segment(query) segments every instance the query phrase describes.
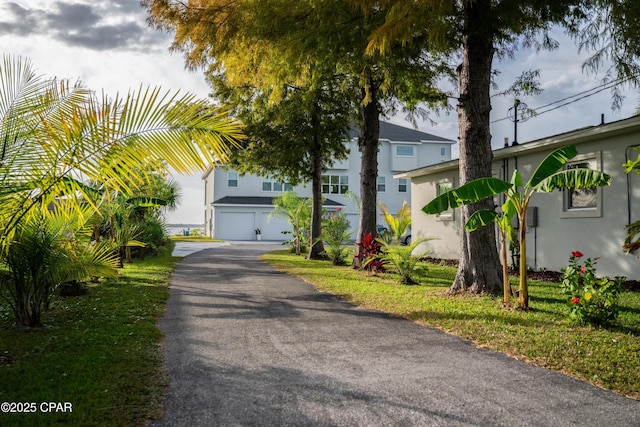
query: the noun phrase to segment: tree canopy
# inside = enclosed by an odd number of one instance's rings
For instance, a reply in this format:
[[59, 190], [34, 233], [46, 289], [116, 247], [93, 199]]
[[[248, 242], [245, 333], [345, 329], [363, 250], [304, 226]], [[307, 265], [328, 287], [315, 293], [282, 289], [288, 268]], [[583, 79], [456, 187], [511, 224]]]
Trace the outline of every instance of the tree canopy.
[[[446, 55], [457, 78], [457, 93], [451, 95], [457, 105], [460, 148], [460, 184], [476, 179], [490, 177], [492, 156], [489, 114], [491, 109], [490, 93], [494, 59], [509, 57], [519, 48], [554, 49], [558, 43], [549, 36], [553, 26], [565, 27], [579, 42], [581, 48], [596, 49], [595, 55], [585, 64], [592, 70], [597, 70], [605, 58], [611, 58], [615, 62], [609, 78], [625, 77], [637, 81], [637, 49], [624, 38], [638, 39], [633, 34], [637, 25], [637, 6], [631, 6], [631, 1], [541, 0], [509, 0], [497, 2], [490, 0], [439, 1], [429, 0], [417, 2], [409, 0], [351, 0], [352, 4], [373, 15], [386, 8], [385, 21], [371, 34], [368, 47], [370, 51], [388, 52], [395, 43], [416, 44], [431, 54]], [[485, 227], [473, 233], [463, 232], [458, 273], [450, 291], [497, 292], [500, 287], [499, 264], [493, 227]], [[462, 222], [466, 222], [478, 209], [494, 209], [489, 201], [461, 206]]]
[[[417, 111], [418, 101], [431, 102], [433, 106], [446, 100], [429, 79], [427, 62], [434, 58], [419, 55], [420, 48], [399, 44], [391, 56], [365, 51], [369, 35], [382, 21], [383, 13], [370, 16], [342, 1], [332, 0], [301, 2], [290, 0], [272, 0], [260, 2], [240, 1], [229, 4], [212, 0], [201, 4], [147, 0], [143, 2], [151, 14], [150, 21], [158, 27], [175, 30], [174, 48], [186, 51], [187, 63], [192, 66], [206, 65], [209, 78], [215, 82], [216, 94], [224, 93], [225, 103], [238, 95], [227, 96], [228, 91], [218, 91], [222, 86], [246, 96], [248, 87], [254, 88], [255, 97], [244, 97], [243, 101], [262, 111], [256, 114], [272, 118], [273, 104], [282, 103], [281, 115], [295, 113], [290, 119], [292, 127], [302, 130], [299, 113], [287, 107], [294, 87], [303, 91], [317, 103], [311, 110], [302, 102], [300, 106], [314, 113], [306, 119], [322, 142], [329, 124], [346, 135], [349, 125], [361, 127], [360, 147], [362, 152], [361, 185], [360, 232], [375, 232], [377, 203], [376, 199], [377, 153], [380, 113], [394, 110], [400, 104], [410, 111]], [[282, 167], [286, 175], [291, 175], [290, 163], [300, 166], [296, 149], [292, 160], [278, 159], [279, 164], [274, 166], [274, 159], [263, 156], [267, 144], [254, 144], [250, 148], [260, 148], [253, 157], [247, 152], [242, 154], [245, 160], [256, 161], [253, 170], [262, 171], [275, 166]], [[264, 132], [264, 142], [274, 129], [255, 128]], [[244, 114], [244, 120], [255, 118], [255, 114]], [[337, 147], [333, 149], [333, 156], [341, 156]], [[258, 132], [247, 131], [259, 138]], [[253, 125], [245, 122], [248, 130]]]

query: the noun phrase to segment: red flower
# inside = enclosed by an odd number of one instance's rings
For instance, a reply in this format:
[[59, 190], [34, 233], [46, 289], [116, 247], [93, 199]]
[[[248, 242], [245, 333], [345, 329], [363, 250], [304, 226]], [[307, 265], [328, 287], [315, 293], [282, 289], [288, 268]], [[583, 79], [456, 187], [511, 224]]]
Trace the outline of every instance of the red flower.
[[576, 296], [574, 296], [571, 301], [574, 304], [578, 304], [580, 301], [580, 299]]
[[584, 257], [583, 256], [583, 254], [579, 251], [575, 251], [571, 253], [572, 256], [578, 258]]
[[584, 273], [586, 270], [585, 266], [581, 266], [580, 269], [580, 273]]

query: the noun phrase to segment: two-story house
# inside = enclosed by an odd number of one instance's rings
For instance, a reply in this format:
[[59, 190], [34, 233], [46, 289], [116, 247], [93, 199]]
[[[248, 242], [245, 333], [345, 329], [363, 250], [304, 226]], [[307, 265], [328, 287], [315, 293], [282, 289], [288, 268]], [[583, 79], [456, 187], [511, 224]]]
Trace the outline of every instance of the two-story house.
[[[281, 231], [291, 231], [291, 226], [283, 219], [269, 216], [273, 208], [272, 199], [290, 189], [305, 197], [311, 197], [310, 185], [299, 185], [294, 187], [270, 177], [251, 175], [240, 176], [238, 172], [221, 168], [209, 168], [203, 175], [205, 194], [205, 235], [224, 240], [256, 240], [256, 229], [260, 229], [262, 240], [286, 240]], [[405, 200], [411, 204], [410, 180], [405, 178], [393, 179], [394, 174], [432, 164], [451, 160], [451, 147], [455, 142], [441, 137], [386, 122], [380, 122], [378, 165], [378, 200], [384, 202], [391, 212], [396, 212]], [[358, 225], [358, 207], [345, 193], [349, 190], [359, 196], [360, 191], [360, 172], [361, 156], [358, 146], [358, 132], [352, 131], [351, 139], [345, 142], [348, 146], [349, 154], [347, 159], [336, 163], [323, 174], [322, 192], [325, 199], [325, 208], [330, 211], [341, 210], [349, 219], [354, 235]], [[379, 212], [379, 224], [384, 224], [383, 215]]]

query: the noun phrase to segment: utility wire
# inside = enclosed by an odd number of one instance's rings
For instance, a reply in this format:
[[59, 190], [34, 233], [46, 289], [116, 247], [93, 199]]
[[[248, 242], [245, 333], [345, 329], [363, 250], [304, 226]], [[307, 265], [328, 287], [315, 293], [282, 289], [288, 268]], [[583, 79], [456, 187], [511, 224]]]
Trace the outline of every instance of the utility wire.
[[[574, 103], [621, 84], [626, 82], [634, 77], [632, 75], [631, 77], [621, 78], [595, 87], [544, 105], [530, 110], [534, 112], [533, 117], [536, 117], [546, 113]], [[495, 120], [490, 123], [495, 123], [506, 120], [511, 120], [508, 116]], [[562, 103], [546, 110], [540, 111], [541, 110], [559, 103]]]

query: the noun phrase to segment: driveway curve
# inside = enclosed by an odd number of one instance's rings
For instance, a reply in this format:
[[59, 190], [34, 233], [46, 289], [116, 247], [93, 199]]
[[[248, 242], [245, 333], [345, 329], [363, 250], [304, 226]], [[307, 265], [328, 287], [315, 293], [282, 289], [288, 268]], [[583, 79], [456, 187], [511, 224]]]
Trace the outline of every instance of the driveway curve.
[[555, 372], [532, 366], [499, 353], [474, 347], [470, 342], [378, 312], [354, 307], [329, 294], [320, 292], [304, 281], [279, 272], [257, 258], [261, 253], [282, 247], [278, 245], [231, 244], [198, 252], [186, 257], [177, 267], [172, 277], [170, 298], [160, 326], [165, 335], [165, 361], [170, 380], [163, 416], [152, 425], [159, 426], [508, 426], [640, 426], [640, 402], [617, 395]]

